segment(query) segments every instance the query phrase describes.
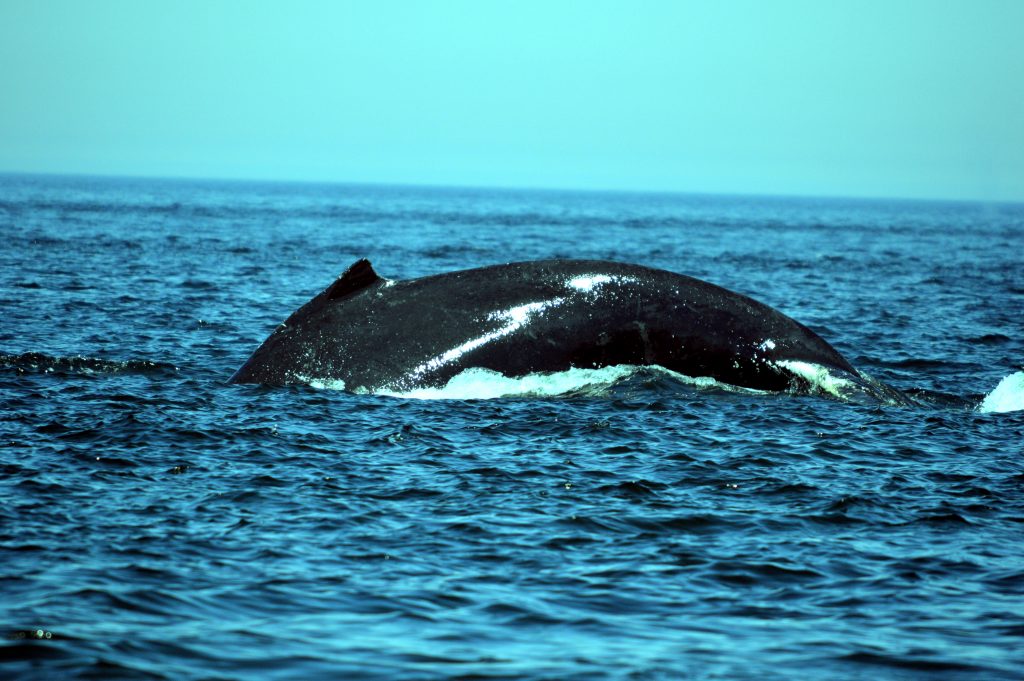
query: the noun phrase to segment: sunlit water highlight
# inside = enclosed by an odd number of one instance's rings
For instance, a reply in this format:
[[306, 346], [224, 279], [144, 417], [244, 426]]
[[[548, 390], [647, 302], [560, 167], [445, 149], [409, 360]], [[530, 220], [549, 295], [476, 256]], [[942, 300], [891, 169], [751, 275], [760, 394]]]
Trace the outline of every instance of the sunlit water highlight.
[[[0, 679], [508, 678], [1017, 679], [1024, 665], [1024, 486], [1022, 380], [1024, 210], [1019, 206], [755, 198], [0, 177], [0, 444]], [[359, 257], [370, 257], [381, 276], [402, 279], [513, 260], [555, 257], [618, 259], [693, 275], [758, 298], [817, 330], [864, 372], [911, 395], [915, 407], [844, 399], [843, 379], [802, 366], [813, 396], [755, 393], [650, 368], [621, 367], [516, 378], [466, 371], [440, 390], [394, 397], [347, 391], [327, 383], [272, 389], [225, 382], [275, 326]], [[582, 277], [572, 288], [599, 294], [603, 282]]]

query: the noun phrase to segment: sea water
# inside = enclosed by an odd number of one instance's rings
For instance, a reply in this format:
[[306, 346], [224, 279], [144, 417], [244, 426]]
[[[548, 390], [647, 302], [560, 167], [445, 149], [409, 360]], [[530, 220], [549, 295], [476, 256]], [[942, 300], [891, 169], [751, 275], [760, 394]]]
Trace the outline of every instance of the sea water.
[[[0, 677], [13, 679], [608, 678], [1021, 678], [1024, 656], [1024, 205], [4, 176], [0, 182]], [[746, 391], [650, 368], [624, 367], [512, 378], [485, 371], [467, 371], [442, 388], [399, 395], [357, 394], [325, 381], [284, 388], [228, 385], [226, 381], [276, 325], [362, 256], [385, 278], [402, 279], [510, 261], [557, 257], [611, 259], [687, 273], [751, 296], [809, 325], [863, 371], [918, 398], [917, 408], [851, 403], [827, 387], [807, 397]]]

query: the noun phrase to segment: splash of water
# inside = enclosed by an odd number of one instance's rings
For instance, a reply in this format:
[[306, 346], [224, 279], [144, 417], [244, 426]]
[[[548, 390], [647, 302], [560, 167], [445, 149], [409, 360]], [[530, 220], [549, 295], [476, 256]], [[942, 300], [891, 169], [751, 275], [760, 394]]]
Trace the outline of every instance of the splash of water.
[[982, 400], [978, 407], [979, 411], [985, 413], [1003, 413], [1024, 410], [1024, 370], [1007, 376]]

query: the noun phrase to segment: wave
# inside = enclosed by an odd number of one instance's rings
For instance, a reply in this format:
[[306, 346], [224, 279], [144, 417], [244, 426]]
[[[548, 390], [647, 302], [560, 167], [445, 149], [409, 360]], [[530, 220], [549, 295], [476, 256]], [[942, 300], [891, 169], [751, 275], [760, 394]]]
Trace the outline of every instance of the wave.
[[783, 360], [775, 363], [807, 382], [808, 392], [845, 399], [857, 388], [856, 384], [851, 378], [847, 378], [837, 375], [824, 366], [802, 361], [791, 361]]
[[157, 374], [177, 372], [178, 368], [171, 364], [146, 360], [115, 360], [78, 356], [53, 356], [35, 352], [28, 352], [19, 354], [0, 353], [0, 370], [11, 371], [19, 375], [32, 374], [91, 375], [124, 373], [133, 374]]
[[[403, 391], [388, 388], [372, 389], [357, 388], [351, 391], [360, 394], [373, 394], [408, 399], [433, 400], [473, 400], [524, 397], [552, 397], [605, 396], [618, 387], [642, 382], [646, 386], [654, 385], [685, 386], [692, 389], [765, 396], [769, 392], [726, 384], [709, 377], [691, 377], [657, 366], [615, 365], [596, 369], [572, 368], [564, 371], [547, 373], [533, 373], [518, 377], [510, 377], [493, 370], [482, 368], [469, 368], [454, 376], [442, 387], [417, 388]], [[345, 381], [301, 376], [299, 380], [316, 389], [346, 390]]]
[[[527, 374], [519, 377], [510, 377], [490, 369], [469, 368], [452, 377], [444, 386], [406, 390], [354, 388], [349, 391], [358, 394], [373, 394], [406, 399], [435, 400], [473, 400], [524, 397], [606, 396], [619, 386], [643, 383], [644, 387], [657, 386], [670, 390], [684, 386], [692, 389], [754, 395], [768, 395], [776, 393], [736, 386], [708, 377], [692, 377], [657, 366], [614, 365], [598, 369], [573, 368], [560, 372]], [[847, 403], [976, 410], [987, 413], [1024, 410], [1024, 371], [1008, 376], [979, 404], [973, 399], [914, 389], [902, 392], [864, 373], [851, 374], [808, 362], [781, 361], [777, 364], [796, 378], [786, 394], [826, 397]], [[299, 381], [317, 389], [349, 390], [343, 380], [297, 376]]]
[[597, 369], [585, 369], [573, 368], [562, 372], [529, 374], [521, 377], [508, 377], [496, 371], [480, 368], [471, 368], [461, 372], [448, 381], [445, 386], [438, 388], [420, 388], [407, 391], [397, 391], [381, 390], [378, 394], [410, 399], [432, 399], [467, 400], [515, 397], [546, 397], [576, 395], [598, 395], [606, 392], [612, 387], [637, 373], [641, 368], [624, 364]]
[[796, 378], [797, 384], [790, 389], [791, 393], [815, 395], [837, 399], [844, 402], [851, 402], [863, 404], [883, 404], [889, 406], [922, 406], [925, 402], [891, 386], [863, 372], [850, 373], [803, 361], [781, 360], [774, 364], [786, 370]]

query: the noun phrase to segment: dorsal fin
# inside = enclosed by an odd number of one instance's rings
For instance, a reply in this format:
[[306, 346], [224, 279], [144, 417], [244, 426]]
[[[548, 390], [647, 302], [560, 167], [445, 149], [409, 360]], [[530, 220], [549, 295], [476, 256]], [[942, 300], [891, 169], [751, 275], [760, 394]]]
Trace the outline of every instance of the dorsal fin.
[[346, 270], [326, 291], [326, 297], [331, 300], [343, 297], [357, 292], [382, 280], [374, 270], [369, 260], [364, 258], [357, 261]]

